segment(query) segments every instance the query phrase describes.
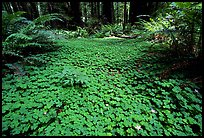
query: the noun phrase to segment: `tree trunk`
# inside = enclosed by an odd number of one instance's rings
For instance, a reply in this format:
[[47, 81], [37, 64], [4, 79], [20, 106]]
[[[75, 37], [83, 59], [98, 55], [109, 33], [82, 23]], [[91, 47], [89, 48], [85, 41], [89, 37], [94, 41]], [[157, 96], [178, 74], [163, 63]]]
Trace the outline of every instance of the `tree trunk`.
[[31, 11], [31, 13], [33, 17], [33, 19], [37, 19], [35, 18], [39, 17], [39, 13], [36, 5], [36, 2], [30, 2], [31, 9], [30, 7]]
[[74, 26], [73, 28], [75, 31], [76, 27], [77, 26], [82, 26], [81, 13], [80, 6], [80, 2], [70, 2], [71, 8], [71, 16], [73, 17], [72, 22], [73, 26]]
[[131, 1], [130, 4], [129, 18], [129, 22], [131, 23], [132, 26], [136, 21], [136, 15], [137, 17], [136, 12], [136, 4], [137, 6], [136, 1]]
[[3, 6], [8, 13], [13, 13], [14, 12], [12, 8], [13, 8], [11, 4], [9, 3], [11, 2], [3, 2]]
[[123, 33], [125, 30], [126, 23], [127, 19], [127, 15], [126, 17], [127, 13], [126, 15], [127, 9], [127, 5], [126, 7], [127, 3], [125, 1], [124, 3], [124, 15], [123, 28]]
[[116, 17], [115, 15], [116, 19], [116, 23], [119, 23], [119, 2], [116, 2]]
[[22, 11], [23, 11], [23, 7], [22, 7], [20, 2], [16, 2], [17, 5], [19, 10]]
[[103, 23], [105, 24], [112, 23], [112, 8], [111, 3], [113, 2], [108, 1], [104, 1], [103, 4], [103, 15], [104, 15], [103, 19]]
[[152, 6], [149, 6], [148, 8], [148, 4], [151, 5], [152, 5], [152, 2], [148, 3], [149, 2], [142, 1], [134, 2], [136, 1], [131, 1], [130, 4], [130, 15], [129, 20], [132, 25], [136, 22], [139, 21], [139, 18], [145, 20], [149, 21], [147, 20], [149, 20], [149, 16], [148, 16], [150, 13]]
[[94, 2], [94, 10], [95, 16], [97, 19], [97, 2]]
[[115, 23], [115, 18], [114, 9], [114, 5], [112, 1], [111, 4], [111, 12], [112, 16], [111, 14], [112, 18], [112, 23]]
[[16, 2], [11, 2], [11, 3], [13, 7], [14, 12], [20, 11], [19, 10], [18, 6]]
[[7, 3], [9, 4], [9, 9], [10, 7], [12, 14], [14, 11], [13, 7], [11, 3], [11, 2]]
[[37, 9], [40, 17], [42, 15], [41, 10], [40, 2], [37, 2]]
[[87, 4], [88, 3], [84, 2], [83, 7], [83, 11], [84, 23], [87, 23]]
[[93, 6], [93, 2], [90, 2], [91, 10], [91, 17], [94, 17], [94, 11], [93, 8], [94, 10]]
[[97, 2], [97, 17], [99, 20], [100, 16], [100, 2]]
[[30, 10], [28, 6], [28, 2], [19, 2], [20, 7], [21, 5], [22, 10], [26, 12], [25, 17], [30, 20], [32, 20], [33, 19], [32, 14], [30, 11]]

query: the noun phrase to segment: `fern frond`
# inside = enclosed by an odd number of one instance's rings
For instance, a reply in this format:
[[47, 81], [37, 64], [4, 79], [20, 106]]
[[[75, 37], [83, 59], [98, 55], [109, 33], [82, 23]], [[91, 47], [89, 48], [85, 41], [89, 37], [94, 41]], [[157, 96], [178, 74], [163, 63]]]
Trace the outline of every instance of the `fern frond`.
[[27, 43], [18, 45], [23, 48], [26, 47], [42, 47], [42, 44], [36, 43], [32, 42], [34, 43]]
[[41, 63], [45, 64], [46, 62], [47, 61], [37, 57], [30, 57], [32, 56], [24, 58], [24, 62], [31, 63], [29, 64], [37, 63]]
[[43, 24], [48, 21], [55, 20], [63, 21], [60, 17], [59, 19], [60, 14], [54, 13], [53, 14], [49, 14], [43, 15], [37, 18], [33, 21], [35, 24]]
[[27, 26], [19, 30], [19, 33], [26, 34], [33, 30], [34, 28], [35, 30], [36, 25], [32, 22], [30, 22]]
[[7, 13], [6, 11], [2, 11], [2, 34], [3, 36], [7, 36], [13, 33], [17, 32], [17, 30], [18, 30], [22, 27], [21, 25], [23, 24], [18, 24], [17, 26], [17, 23], [22, 22], [23, 22], [28, 19], [25, 18], [20, 16], [26, 12], [21, 11], [15, 12], [11, 14]]
[[10, 14], [6, 11], [2, 11], [2, 19], [7, 19], [11, 20], [17, 18], [17, 17], [21, 17], [22, 15], [26, 13], [27, 12], [21, 11], [15, 12], [11, 14]]
[[2, 53], [3, 57], [5, 55], [13, 56], [21, 58], [22, 58], [24, 57], [16, 52], [10, 51], [9, 50], [7, 51], [8, 50], [3, 50]]
[[10, 35], [6, 38], [5, 42], [13, 42], [13, 40], [32, 40], [32, 37], [29, 36], [21, 33], [15, 33]]

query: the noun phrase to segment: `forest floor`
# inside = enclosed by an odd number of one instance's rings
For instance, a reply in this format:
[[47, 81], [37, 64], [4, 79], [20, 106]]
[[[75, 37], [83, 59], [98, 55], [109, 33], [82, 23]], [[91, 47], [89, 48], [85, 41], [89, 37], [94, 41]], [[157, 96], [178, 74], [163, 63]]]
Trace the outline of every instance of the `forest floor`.
[[152, 43], [146, 42], [139, 42], [134, 39], [122, 39], [100, 38], [88, 39], [82, 38], [80, 39], [74, 39], [58, 41], [58, 45], [62, 46], [58, 51], [34, 55], [43, 59], [47, 62], [39, 66], [29, 65], [23, 67], [24, 71], [28, 72], [29, 76], [21, 76], [9, 74], [2, 78], [2, 131], [3, 135], [17, 135], [21, 136], [25, 135], [68, 136], [88, 135], [93, 136], [126, 136], [161, 136], [165, 135], [169, 136], [173, 135], [184, 136], [202, 136], [202, 97], [200, 84], [194, 83], [187, 76], [191, 73], [180, 70], [174, 70], [170, 71], [164, 75], [164, 72], [170, 68], [177, 60], [169, 55], [166, 48], [159, 47], [150, 48]]

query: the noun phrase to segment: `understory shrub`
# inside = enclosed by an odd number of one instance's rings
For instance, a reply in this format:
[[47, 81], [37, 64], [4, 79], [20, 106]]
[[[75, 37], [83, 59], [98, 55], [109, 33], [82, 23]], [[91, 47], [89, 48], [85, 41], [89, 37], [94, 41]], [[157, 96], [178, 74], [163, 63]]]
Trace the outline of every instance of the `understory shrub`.
[[[155, 19], [150, 19], [150, 22], [145, 21], [141, 21], [141, 22], [146, 30], [152, 32], [153, 36], [151, 36], [155, 39], [161, 39], [162, 41], [163, 42], [168, 44], [171, 48], [177, 55], [178, 56], [183, 56], [188, 55], [192, 56], [197, 57], [201, 55], [202, 47], [201, 45], [202, 39], [201, 40], [202, 34], [202, 27], [201, 23], [202, 19], [202, 3], [198, 2], [191, 2], [187, 3], [179, 2], [172, 2], [166, 7], [164, 12], [159, 16]], [[159, 41], [155, 41], [156, 43]]]
[[63, 35], [65, 39], [66, 37], [67, 39], [72, 38], [81, 38], [79, 37], [85, 38], [89, 36], [89, 33], [88, 32], [85, 28], [79, 27], [78, 26], [76, 31], [59, 30], [55, 31], [58, 33], [56, 34]]
[[95, 34], [91, 37], [99, 38], [108, 37], [112, 35], [117, 35], [115, 36], [120, 35], [124, 34], [123, 33], [123, 30], [122, 25], [118, 24], [112, 24], [108, 25], [102, 25], [100, 29], [98, 30], [96, 30]]
[[[32, 21], [30, 21], [23, 17], [21, 17], [24, 12], [19, 12], [12, 14], [8, 14], [5, 10], [3, 13], [2, 11], [2, 15], [3, 21], [2, 19], [3, 24], [2, 28], [4, 40], [2, 43], [3, 49], [2, 48], [3, 59], [4, 63], [10, 62], [10, 58], [11, 59], [15, 61], [19, 59], [23, 59], [27, 56], [34, 54], [45, 52], [57, 48], [55, 44], [56, 35], [52, 31], [48, 30], [49, 26], [45, 27], [44, 25], [47, 21], [56, 20], [62, 20], [59, 18], [59, 14], [51, 14], [43, 15], [39, 17]], [[12, 58], [15, 57], [17, 58]]]

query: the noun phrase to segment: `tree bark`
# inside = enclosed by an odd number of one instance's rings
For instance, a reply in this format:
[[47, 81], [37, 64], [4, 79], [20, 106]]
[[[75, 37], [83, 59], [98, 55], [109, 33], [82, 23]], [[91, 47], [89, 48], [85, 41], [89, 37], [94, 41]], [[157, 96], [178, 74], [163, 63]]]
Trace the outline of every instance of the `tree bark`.
[[80, 2], [70, 2], [71, 8], [71, 16], [73, 17], [72, 22], [73, 26], [76, 26], [74, 27], [73, 28], [75, 31], [76, 27], [77, 26], [82, 26], [81, 13], [80, 6]]
[[13, 13], [13, 10], [11, 6], [10, 2], [3, 2], [3, 6], [8, 13]]
[[105, 24], [112, 23], [112, 10], [111, 6], [112, 8], [111, 3], [110, 1], [104, 1], [103, 4], [103, 15], [104, 15], [103, 19], [103, 23]]
[[124, 3], [124, 16], [123, 27], [123, 31], [124, 33], [125, 29], [127, 18], [127, 13], [126, 15], [127, 9], [127, 5], [126, 7], [127, 3], [125, 1]]
[[[147, 20], [148, 22], [149, 18], [149, 14], [151, 14], [152, 6], [152, 2], [148, 2], [150, 3], [144, 1], [140, 1], [136, 2], [137, 1], [131, 1], [130, 4], [130, 12], [129, 21], [132, 25], [136, 22], [139, 21], [139, 18], [145, 20]], [[140, 16], [140, 17], [137, 16], [141, 15]]]
[[97, 18], [100, 18], [100, 2], [97, 2]]
[[13, 7], [11, 3], [12, 2], [9, 2], [9, 6], [11, 10], [12, 14], [14, 11]]
[[40, 17], [42, 15], [41, 10], [40, 2], [37, 2], [37, 9]]
[[91, 12], [91, 17], [94, 17], [94, 11], [93, 8], [94, 10], [93, 6], [93, 2], [90, 2]]
[[83, 11], [84, 23], [87, 23], [87, 3], [85, 1], [83, 4]]
[[30, 7], [31, 11], [31, 12], [33, 19], [37, 19], [35, 18], [39, 17], [39, 13], [36, 5], [36, 2], [30, 2], [31, 9]]
[[115, 23], [115, 18], [114, 9], [114, 5], [112, 1], [111, 4], [111, 12], [112, 16], [111, 14], [112, 18], [112, 23]]
[[116, 19], [116, 23], [119, 23], [119, 2], [116, 2], [116, 17], [115, 15]]
[[16, 2], [11, 2], [12, 6], [13, 6], [14, 12], [20, 11], [19, 10], [18, 6]]
[[22, 8], [22, 10], [26, 12], [25, 17], [30, 20], [32, 20], [33, 19], [32, 14], [28, 6], [28, 2], [19, 2], [19, 4]]
[[131, 1], [130, 4], [129, 18], [129, 22], [131, 23], [132, 26], [136, 21], [136, 15], [137, 17], [136, 12], [136, 4], [137, 6], [136, 1]]

